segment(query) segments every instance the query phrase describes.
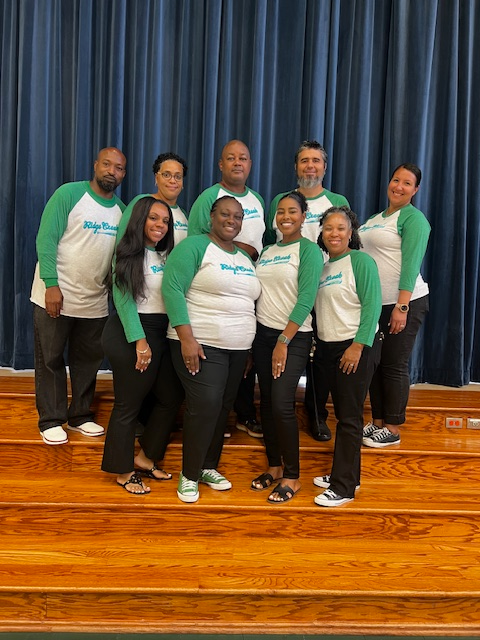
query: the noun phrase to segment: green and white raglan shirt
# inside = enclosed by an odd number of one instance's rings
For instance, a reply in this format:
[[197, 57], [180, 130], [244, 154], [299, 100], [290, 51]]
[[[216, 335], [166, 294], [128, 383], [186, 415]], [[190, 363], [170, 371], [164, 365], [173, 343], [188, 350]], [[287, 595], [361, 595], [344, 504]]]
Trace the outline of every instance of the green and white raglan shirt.
[[312, 330], [312, 322], [311, 311], [313, 307], [320, 277], [323, 267], [323, 257], [319, 246], [306, 238], [301, 239], [288, 243], [279, 243], [265, 247], [256, 266], [257, 276], [261, 284], [261, 294], [257, 302], [256, 312], [258, 322], [264, 326], [275, 329], [284, 330], [289, 320], [299, 324], [299, 332], [307, 332]]
[[[174, 245], [176, 245], [187, 237], [188, 220], [185, 211], [177, 205], [173, 206], [169, 205], [172, 211], [174, 227]], [[120, 241], [124, 234], [130, 220], [134, 206], [141, 198], [148, 197], [156, 197], [151, 194], [141, 194], [132, 199], [132, 200], [126, 207], [119, 224], [116, 245]]]
[[260, 255], [263, 246], [262, 242], [265, 230], [264, 211], [264, 201], [260, 195], [247, 187], [242, 194], [234, 193], [217, 183], [200, 194], [191, 207], [188, 223], [188, 236], [210, 232], [210, 213], [213, 203], [218, 199], [224, 196], [232, 196], [240, 202], [244, 212], [242, 230], [234, 240], [254, 247]]
[[[319, 195], [313, 198], [307, 198], [308, 208], [302, 231], [302, 235], [307, 238], [316, 243], [320, 232], [320, 217], [327, 209], [333, 206], [349, 206], [347, 199], [343, 196], [324, 189]], [[291, 192], [285, 192], [277, 195], [273, 200], [270, 206], [267, 221], [265, 239], [265, 244], [271, 244], [282, 239], [282, 235], [277, 226], [276, 221], [276, 214], [278, 203], [282, 197]]]
[[144, 298], [135, 301], [131, 293], [121, 291], [114, 282], [113, 291], [113, 300], [124, 330], [127, 342], [130, 343], [146, 337], [143, 327], [140, 320], [139, 314], [167, 314], [161, 290], [166, 257], [166, 251], [158, 252], [153, 248], [145, 247], [144, 260]]
[[64, 184], [56, 190], [48, 202], [43, 213], [36, 242], [38, 258], [31, 294], [31, 301], [44, 309], [46, 287], [59, 285], [63, 295], [62, 315], [81, 318], [100, 318], [108, 315], [108, 295], [105, 283], [105, 278], [110, 269], [118, 226], [125, 205], [115, 195], [110, 199], [101, 198], [92, 190], [88, 181], [83, 181]]
[[162, 290], [170, 325], [167, 334], [169, 338], [179, 340], [174, 326], [190, 324], [195, 338], [199, 343], [213, 347], [231, 350], [247, 350], [251, 348], [256, 331], [255, 302], [260, 294], [260, 284], [257, 279], [253, 262], [245, 252], [237, 248], [232, 252], [224, 251], [205, 234], [188, 237], [170, 253], [165, 269]]
[[371, 347], [378, 328], [378, 321], [381, 311], [381, 289], [377, 266], [372, 258], [368, 254], [353, 250], [337, 258], [332, 258], [326, 263], [321, 277], [315, 302], [318, 338], [325, 342], [338, 342], [349, 340]]
[[411, 300], [415, 300], [428, 294], [429, 290], [420, 273], [421, 266], [426, 250], [431, 229], [430, 224], [422, 212], [411, 204], [387, 216], [385, 211], [371, 216], [359, 229], [360, 237], [364, 251], [374, 258], [378, 267], [382, 289], [382, 305], [396, 304], [399, 290], [406, 290], [412, 292]]

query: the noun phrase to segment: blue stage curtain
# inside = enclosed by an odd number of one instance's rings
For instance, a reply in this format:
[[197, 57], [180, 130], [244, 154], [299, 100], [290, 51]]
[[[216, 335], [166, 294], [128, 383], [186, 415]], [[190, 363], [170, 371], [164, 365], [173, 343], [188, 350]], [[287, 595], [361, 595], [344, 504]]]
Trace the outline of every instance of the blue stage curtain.
[[269, 201], [276, 193], [295, 187], [294, 153], [302, 139], [315, 138], [324, 143], [330, 157], [324, 186], [345, 195], [362, 220], [386, 206], [386, 189], [392, 169], [401, 162], [416, 162], [425, 176], [414, 203], [431, 220], [432, 234], [423, 270], [431, 291], [431, 309], [410, 363], [413, 381], [457, 385], [480, 380], [480, 289], [479, 268], [480, 202], [480, 83], [476, 82], [480, 33], [480, 4], [474, 0], [19, 0], [1, 0], [0, 120], [1, 134], [0, 175], [0, 365], [22, 369], [33, 367], [30, 289], [35, 262], [35, 238], [44, 204], [62, 182], [91, 178], [93, 160], [101, 146], [117, 145], [128, 158], [127, 175], [118, 193], [126, 203], [138, 193], [155, 190], [151, 164], [160, 151], [173, 150], [187, 158], [189, 172], [180, 203], [188, 208], [200, 191], [219, 179], [217, 163], [223, 144], [234, 136], [249, 144], [254, 162], [249, 184]]

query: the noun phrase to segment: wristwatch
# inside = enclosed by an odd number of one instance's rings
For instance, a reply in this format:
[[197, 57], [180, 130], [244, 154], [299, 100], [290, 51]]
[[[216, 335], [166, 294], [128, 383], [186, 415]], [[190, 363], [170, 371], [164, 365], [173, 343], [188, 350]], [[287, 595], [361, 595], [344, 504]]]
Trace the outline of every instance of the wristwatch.
[[401, 312], [406, 313], [409, 311], [409, 305], [407, 304], [403, 304], [397, 303], [396, 302], [395, 307], [398, 308]]
[[283, 334], [280, 334], [277, 339], [277, 341], [284, 344], [288, 346], [290, 344], [291, 340], [287, 338], [288, 337]]

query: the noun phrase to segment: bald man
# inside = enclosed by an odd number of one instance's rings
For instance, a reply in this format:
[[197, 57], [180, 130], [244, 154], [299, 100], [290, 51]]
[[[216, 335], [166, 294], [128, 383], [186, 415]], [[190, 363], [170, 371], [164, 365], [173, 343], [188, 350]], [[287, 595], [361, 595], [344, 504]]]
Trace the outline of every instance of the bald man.
[[[235, 197], [240, 203], [244, 212], [244, 217], [241, 231], [235, 239], [234, 243], [249, 254], [252, 260], [256, 261], [263, 247], [262, 241], [265, 230], [264, 211], [264, 202], [261, 196], [246, 185], [252, 165], [252, 161], [248, 147], [242, 141], [233, 139], [224, 146], [218, 164], [221, 174], [221, 181], [208, 188], [200, 194], [194, 203], [190, 211], [188, 225], [188, 235], [195, 235], [206, 233], [210, 230], [210, 213], [213, 203], [219, 198], [226, 195]], [[256, 418], [256, 410], [254, 402], [255, 370], [253, 367], [246, 378], [242, 380], [234, 407], [237, 417], [236, 427], [241, 430], [256, 438], [261, 438], [263, 434], [262, 429]], [[227, 431], [226, 436], [231, 434]]]
[[189, 215], [188, 228], [188, 235], [196, 235], [210, 231], [210, 212], [212, 204], [219, 198], [226, 195], [235, 197], [240, 203], [244, 211], [244, 217], [241, 231], [235, 240], [235, 244], [244, 250], [256, 261], [261, 250], [263, 235], [265, 230], [264, 215], [264, 201], [260, 195], [245, 185], [250, 173], [252, 162], [248, 147], [240, 140], [231, 140], [224, 146], [218, 165], [221, 172], [221, 181], [202, 192], [193, 204]]
[[[126, 174], [126, 158], [118, 148], [111, 147], [100, 150], [95, 161], [92, 180], [64, 184], [52, 195], [43, 212], [36, 243], [38, 258], [31, 294], [34, 310], [34, 342], [36, 401], [39, 418], [39, 429], [44, 442], [50, 445], [65, 444], [69, 439], [62, 425], [67, 424], [67, 428], [87, 436], [98, 436], [104, 433], [103, 427], [95, 423], [91, 405], [93, 401], [97, 371], [103, 359], [101, 336], [108, 314], [108, 294], [104, 280], [110, 270], [118, 224], [125, 206], [114, 193]], [[67, 345], [72, 394], [71, 403], [68, 407], [66, 369], [63, 355]]]

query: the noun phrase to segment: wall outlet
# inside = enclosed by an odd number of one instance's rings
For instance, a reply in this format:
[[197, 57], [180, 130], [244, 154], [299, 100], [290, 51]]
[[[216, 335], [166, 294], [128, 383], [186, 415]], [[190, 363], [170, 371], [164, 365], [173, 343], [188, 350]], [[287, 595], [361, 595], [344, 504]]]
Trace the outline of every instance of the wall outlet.
[[447, 417], [445, 420], [445, 426], [448, 428], [463, 428], [463, 418], [453, 417]]
[[472, 429], [479, 429], [480, 431], [480, 418], [467, 418], [467, 428]]

